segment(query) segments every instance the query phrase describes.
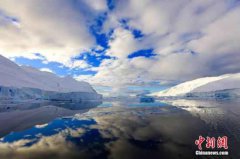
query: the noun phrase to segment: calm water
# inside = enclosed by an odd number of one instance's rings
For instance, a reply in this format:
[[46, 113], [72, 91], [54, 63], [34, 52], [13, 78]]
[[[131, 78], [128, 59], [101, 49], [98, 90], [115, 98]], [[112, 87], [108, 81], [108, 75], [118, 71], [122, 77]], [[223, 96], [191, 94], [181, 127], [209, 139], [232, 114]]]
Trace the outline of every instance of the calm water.
[[[0, 108], [0, 159], [67, 159], [91, 158], [128, 159], [153, 159], [157, 158], [170, 159], [180, 158], [184, 159], [203, 158], [231, 158], [236, 159], [240, 158], [240, 103], [238, 100], [230, 101], [208, 101], [186, 100], [164, 101], [152, 103], [139, 103], [136, 101], [126, 100], [124, 101], [95, 102], [73, 103], [45, 103], [17, 104], [1, 103]], [[200, 135], [213, 137], [224, 136], [228, 137], [229, 156], [222, 157], [210, 156], [195, 156], [195, 151], [199, 149], [195, 146], [195, 141]]]

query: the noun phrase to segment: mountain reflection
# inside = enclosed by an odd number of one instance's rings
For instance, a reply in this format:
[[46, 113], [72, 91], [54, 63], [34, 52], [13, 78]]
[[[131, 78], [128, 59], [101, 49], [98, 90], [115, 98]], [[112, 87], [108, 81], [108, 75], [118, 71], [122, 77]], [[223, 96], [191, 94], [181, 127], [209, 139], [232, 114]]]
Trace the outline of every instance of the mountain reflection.
[[1, 103], [0, 108], [0, 137], [1, 137], [13, 131], [19, 131], [27, 129], [32, 127], [36, 125], [40, 125], [45, 124], [57, 118], [67, 116], [71, 116], [78, 113], [82, 113], [87, 111], [92, 108], [96, 107], [102, 103], [101, 101], [85, 101], [77, 103], [65, 102], [48, 102], [26, 103]]

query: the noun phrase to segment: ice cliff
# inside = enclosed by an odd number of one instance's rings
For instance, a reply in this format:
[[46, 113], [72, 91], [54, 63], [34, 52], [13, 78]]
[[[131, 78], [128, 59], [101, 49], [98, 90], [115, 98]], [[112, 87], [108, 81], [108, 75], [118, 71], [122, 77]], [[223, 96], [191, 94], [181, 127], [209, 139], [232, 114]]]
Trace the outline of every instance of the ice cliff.
[[6, 58], [0, 55], [0, 99], [15, 99], [19, 100], [36, 99], [59, 100], [59, 101], [64, 100], [71, 101], [94, 100], [98, 100], [103, 97], [93, 89], [89, 83], [77, 81], [71, 77], [60, 77], [52, 73], [40, 71], [34, 68], [26, 66], [19, 66], [13, 62]]

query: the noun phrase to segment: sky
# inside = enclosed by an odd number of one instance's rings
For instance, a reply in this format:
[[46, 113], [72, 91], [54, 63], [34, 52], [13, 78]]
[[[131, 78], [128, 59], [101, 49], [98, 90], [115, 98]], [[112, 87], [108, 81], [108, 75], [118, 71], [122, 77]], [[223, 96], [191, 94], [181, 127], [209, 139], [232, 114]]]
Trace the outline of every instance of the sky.
[[185, 81], [208, 76], [215, 76], [230, 73], [240, 72], [240, 28], [240, 0], [234, 0], [120, 0], [21, 0], [20, 4], [18, 0], [0, 0], [0, 54], [14, 61], [20, 65], [27, 65], [62, 76], [71, 76], [78, 80], [83, 80], [89, 82], [99, 91], [106, 94], [116, 93], [121, 94], [127, 93], [131, 95], [161, 90]]

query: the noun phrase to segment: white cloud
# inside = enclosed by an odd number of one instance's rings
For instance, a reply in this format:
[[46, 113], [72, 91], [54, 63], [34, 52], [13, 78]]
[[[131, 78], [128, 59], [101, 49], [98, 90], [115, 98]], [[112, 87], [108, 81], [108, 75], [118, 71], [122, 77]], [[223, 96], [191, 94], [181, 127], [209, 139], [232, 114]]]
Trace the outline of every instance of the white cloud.
[[239, 16], [240, 12], [240, 8], [236, 8], [225, 15], [220, 19], [212, 23], [207, 27], [203, 29], [203, 33], [206, 35], [201, 38], [193, 41], [192, 41], [189, 45], [198, 52], [214, 55], [218, 54], [227, 53], [238, 52], [238, 51], [240, 47], [238, 42], [240, 41], [240, 28], [239, 30], [240, 22], [240, 18]]
[[92, 76], [88, 81], [95, 85], [101, 85], [113, 87], [112, 91], [118, 91], [122, 89], [122, 87], [124, 87], [128, 85], [135, 85], [140, 84], [143, 82], [148, 82], [152, 81], [152, 77], [148, 72], [147, 68], [151, 66], [151, 62], [153, 62], [152, 60], [141, 57], [137, 57], [139, 58], [129, 59], [109, 59], [105, 60], [101, 63], [100, 67], [94, 69], [97, 71], [96, 75]]
[[[0, 34], [1, 37], [0, 42], [0, 53], [7, 57], [13, 57], [20, 56], [30, 58], [39, 58], [33, 53], [39, 53], [48, 61], [59, 62], [66, 65], [71, 61], [71, 58], [77, 56], [81, 51], [89, 49], [94, 45], [95, 41], [91, 34], [89, 32], [87, 26], [87, 21], [88, 17], [83, 14], [81, 10], [84, 6], [77, 4], [72, 0], [67, 1], [63, 0], [49, 0], [45, 1], [37, 0], [24, 0], [20, 3], [16, 0], [2, 0], [0, 3], [0, 8], [6, 16], [15, 17], [19, 20], [20, 28], [10, 21], [5, 25], [1, 25]], [[17, 3], [19, 7], [15, 7]]]
[[79, 68], [84, 69], [90, 67], [88, 63], [86, 61], [82, 60], [75, 60], [73, 61], [67, 65], [67, 66], [71, 68], [74, 68], [81, 69]]
[[83, 81], [92, 82], [90, 81], [88, 80], [92, 80], [90, 79], [94, 76], [92, 75], [75, 75], [74, 78], [79, 81]]
[[48, 68], [41, 68], [40, 71], [47, 72], [54, 73], [54, 71]]
[[134, 37], [130, 31], [122, 28], [118, 28], [114, 30], [113, 36], [109, 43], [109, 46], [110, 48], [107, 53], [108, 55], [113, 56], [119, 58], [125, 58], [130, 54], [136, 51], [140, 48], [138, 45], [137, 39], [136, 41], [134, 38]]
[[107, 10], [107, 4], [106, 0], [82, 0], [93, 9], [97, 11], [103, 11]]

